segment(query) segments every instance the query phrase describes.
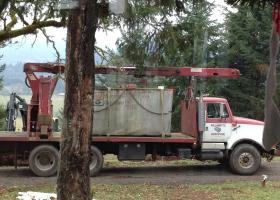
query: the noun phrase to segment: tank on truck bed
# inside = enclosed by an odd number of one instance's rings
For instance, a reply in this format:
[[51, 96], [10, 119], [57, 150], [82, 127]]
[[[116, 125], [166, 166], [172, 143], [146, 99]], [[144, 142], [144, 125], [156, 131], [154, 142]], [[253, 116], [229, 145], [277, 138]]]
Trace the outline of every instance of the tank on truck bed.
[[171, 126], [173, 91], [172, 89], [164, 89], [161, 86], [161, 89], [153, 88], [128, 88], [100, 90], [95, 90], [94, 95], [94, 105], [93, 136], [136, 136], [159, 137], [170, 136]]

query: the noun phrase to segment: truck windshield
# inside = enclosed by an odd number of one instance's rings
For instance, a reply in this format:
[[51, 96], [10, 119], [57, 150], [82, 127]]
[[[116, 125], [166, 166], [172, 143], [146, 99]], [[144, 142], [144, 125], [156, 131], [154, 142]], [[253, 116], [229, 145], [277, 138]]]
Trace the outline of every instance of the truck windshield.
[[207, 105], [207, 117], [210, 118], [219, 118], [223, 117], [227, 118], [229, 115], [226, 107], [225, 104], [215, 103], [210, 103], [208, 104]]

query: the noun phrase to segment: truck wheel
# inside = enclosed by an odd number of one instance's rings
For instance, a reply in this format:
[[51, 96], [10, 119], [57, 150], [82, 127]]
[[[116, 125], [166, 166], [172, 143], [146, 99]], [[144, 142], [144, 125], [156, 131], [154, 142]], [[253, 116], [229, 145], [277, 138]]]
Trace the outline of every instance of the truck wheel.
[[230, 156], [229, 163], [230, 166], [233, 171], [234, 172], [241, 175], [250, 175], [256, 172], [259, 168], [261, 164], [261, 157], [260, 153], [253, 145], [247, 144], [240, 144], [233, 150]]
[[29, 167], [34, 174], [38, 176], [45, 177], [52, 176], [56, 174], [58, 167], [59, 157], [59, 153], [57, 149], [53, 146], [49, 145], [42, 145], [35, 147], [31, 152], [29, 156]]
[[91, 146], [91, 156], [90, 160], [91, 158], [90, 165], [90, 174], [91, 176], [95, 176], [101, 169], [103, 166], [104, 158], [103, 160], [103, 155], [97, 147], [93, 146]]

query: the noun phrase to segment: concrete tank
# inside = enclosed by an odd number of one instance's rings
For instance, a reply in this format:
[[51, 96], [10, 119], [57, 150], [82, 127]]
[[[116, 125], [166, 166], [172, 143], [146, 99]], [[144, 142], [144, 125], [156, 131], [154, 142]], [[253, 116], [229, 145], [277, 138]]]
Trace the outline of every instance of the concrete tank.
[[173, 95], [173, 90], [169, 89], [109, 89], [105, 90], [95, 90], [94, 99], [94, 118], [93, 122], [94, 126], [93, 133], [94, 135], [123, 136], [168, 136], [171, 128], [171, 115]]

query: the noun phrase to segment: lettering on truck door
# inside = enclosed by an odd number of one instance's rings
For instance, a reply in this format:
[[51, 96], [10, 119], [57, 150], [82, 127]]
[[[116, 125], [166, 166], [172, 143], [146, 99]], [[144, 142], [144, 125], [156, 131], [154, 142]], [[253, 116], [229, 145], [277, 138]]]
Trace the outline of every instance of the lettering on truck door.
[[206, 119], [205, 130], [203, 134], [203, 142], [227, 142], [231, 134], [232, 129], [232, 125], [228, 110], [225, 104], [223, 103], [207, 103], [206, 108]]

